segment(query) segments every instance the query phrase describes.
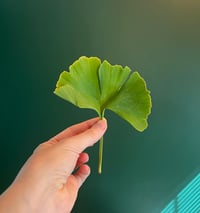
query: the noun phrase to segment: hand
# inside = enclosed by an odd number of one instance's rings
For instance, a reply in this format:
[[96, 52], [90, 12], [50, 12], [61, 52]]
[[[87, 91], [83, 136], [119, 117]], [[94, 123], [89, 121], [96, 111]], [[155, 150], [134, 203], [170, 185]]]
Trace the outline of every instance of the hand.
[[0, 196], [0, 205], [1, 213], [45, 213], [67, 213], [71, 211], [77, 197], [78, 190], [90, 173], [90, 169], [89, 166], [85, 164], [89, 159], [88, 154], [83, 152], [87, 147], [91, 146], [99, 140], [105, 132], [107, 127], [106, 119], [100, 120], [97, 117], [68, 128], [46, 142], [38, 146], [32, 155], [22, 168], [12, 185]]

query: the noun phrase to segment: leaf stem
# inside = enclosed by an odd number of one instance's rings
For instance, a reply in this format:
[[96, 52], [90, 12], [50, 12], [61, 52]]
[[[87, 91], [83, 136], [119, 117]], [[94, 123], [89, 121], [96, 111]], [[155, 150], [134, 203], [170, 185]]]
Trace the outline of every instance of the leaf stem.
[[[103, 154], [103, 136], [102, 136], [99, 143], [99, 156], [98, 169], [98, 173], [101, 174], [102, 172], [102, 168]], [[106, 110], [102, 110], [100, 116], [99, 116], [102, 120], [104, 117], [104, 111]]]
[[102, 172], [102, 167], [103, 153], [103, 135], [100, 140], [99, 147], [99, 156], [98, 169], [98, 173], [101, 174]]

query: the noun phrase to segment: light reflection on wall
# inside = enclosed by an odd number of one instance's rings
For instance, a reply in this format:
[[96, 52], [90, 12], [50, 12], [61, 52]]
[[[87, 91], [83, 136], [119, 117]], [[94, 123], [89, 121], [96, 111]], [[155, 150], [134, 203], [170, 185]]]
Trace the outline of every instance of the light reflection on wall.
[[181, 192], [169, 203], [161, 213], [186, 213], [190, 212], [191, 213], [195, 213], [200, 212], [200, 172]]

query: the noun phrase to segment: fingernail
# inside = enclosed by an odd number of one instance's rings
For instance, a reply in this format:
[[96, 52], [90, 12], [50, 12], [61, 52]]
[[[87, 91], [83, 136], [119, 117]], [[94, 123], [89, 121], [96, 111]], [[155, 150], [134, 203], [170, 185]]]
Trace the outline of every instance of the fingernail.
[[104, 130], [107, 128], [107, 121], [104, 117], [103, 119], [101, 119], [94, 124], [94, 127], [97, 128]]

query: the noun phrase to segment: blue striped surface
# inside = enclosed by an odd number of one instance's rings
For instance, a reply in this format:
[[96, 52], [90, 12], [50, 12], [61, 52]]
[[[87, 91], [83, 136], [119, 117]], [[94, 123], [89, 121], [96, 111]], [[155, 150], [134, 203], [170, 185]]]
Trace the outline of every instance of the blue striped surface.
[[161, 212], [162, 213], [200, 213], [200, 174], [199, 174], [180, 192], [176, 197], [176, 198], [171, 201]]

